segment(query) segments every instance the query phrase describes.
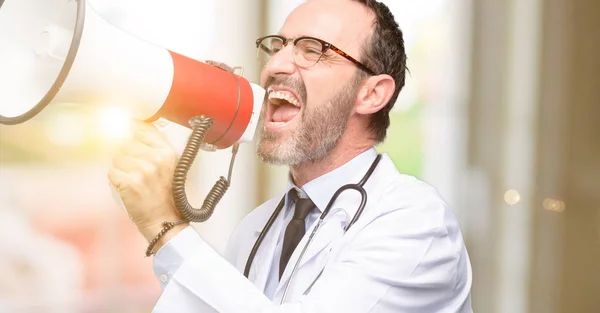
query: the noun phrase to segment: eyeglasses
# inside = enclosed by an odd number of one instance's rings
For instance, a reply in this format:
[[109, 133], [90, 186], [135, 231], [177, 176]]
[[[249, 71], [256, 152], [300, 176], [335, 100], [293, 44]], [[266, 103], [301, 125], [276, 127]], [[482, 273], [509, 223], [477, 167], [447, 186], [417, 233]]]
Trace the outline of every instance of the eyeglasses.
[[293, 53], [294, 63], [301, 67], [307, 68], [315, 65], [329, 49], [355, 64], [358, 67], [371, 75], [377, 75], [370, 69], [340, 49], [325, 41], [317, 38], [306, 36], [300, 37], [295, 39], [291, 38], [288, 39], [282, 36], [276, 35], [270, 35], [256, 39], [257, 52], [259, 59], [266, 63], [270, 57], [274, 55], [285, 47], [290, 41], [293, 42]]

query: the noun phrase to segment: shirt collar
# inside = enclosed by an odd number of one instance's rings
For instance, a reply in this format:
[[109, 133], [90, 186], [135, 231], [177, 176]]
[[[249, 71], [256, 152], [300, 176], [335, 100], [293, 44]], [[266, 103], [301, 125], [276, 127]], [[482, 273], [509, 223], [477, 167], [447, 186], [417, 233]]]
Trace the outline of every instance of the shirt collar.
[[290, 202], [290, 190], [295, 189], [305, 196], [308, 196], [315, 204], [319, 212], [323, 212], [335, 192], [341, 187], [349, 183], [356, 183], [360, 180], [377, 156], [377, 153], [374, 147], [371, 147], [341, 166], [332, 171], [314, 179], [300, 188], [293, 183], [290, 176], [288, 176], [288, 186], [286, 190], [286, 207], [288, 207]]

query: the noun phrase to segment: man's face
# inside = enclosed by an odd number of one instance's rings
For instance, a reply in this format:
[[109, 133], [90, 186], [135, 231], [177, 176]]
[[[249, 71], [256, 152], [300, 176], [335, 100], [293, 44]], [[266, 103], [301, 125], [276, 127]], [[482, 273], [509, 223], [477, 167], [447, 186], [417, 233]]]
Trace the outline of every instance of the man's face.
[[[268, 94], [264, 104], [258, 128], [257, 153], [265, 162], [284, 165], [295, 165], [318, 161], [326, 157], [336, 145], [347, 127], [347, 123], [353, 112], [357, 91], [360, 85], [358, 68], [351, 62], [332, 51], [327, 51], [315, 65], [303, 68], [294, 62], [293, 44], [291, 43], [270, 58], [263, 71], [261, 77], [262, 86], [267, 89]], [[369, 11], [360, 4], [349, 0], [309, 0], [290, 14], [279, 34], [287, 38], [297, 38], [301, 36], [311, 36], [327, 41], [358, 59], [361, 55], [361, 46], [372, 31], [372, 17]]]

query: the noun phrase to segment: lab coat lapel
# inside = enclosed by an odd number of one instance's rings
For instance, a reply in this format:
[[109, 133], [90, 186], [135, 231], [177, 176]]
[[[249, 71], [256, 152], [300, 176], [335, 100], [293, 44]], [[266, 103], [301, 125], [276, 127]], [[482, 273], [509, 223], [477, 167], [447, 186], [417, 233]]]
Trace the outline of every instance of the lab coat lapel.
[[[309, 287], [312, 282], [319, 274], [325, 265], [332, 246], [336, 239], [340, 238], [344, 233], [343, 229], [347, 222], [346, 215], [343, 210], [336, 210], [332, 209], [320, 227], [303, 256], [298, 266], [297, 270], [290, 287], [289, 295], [294, 294], [303, 293]], [[300, 242], [292, 255], [278, 285], [275, 298], [280, 299], [290, 279], [291, 274], [302, 251], [306, 245], [311, 234], [318, 223], [318, 218], [306, 232], [306, 234]]]

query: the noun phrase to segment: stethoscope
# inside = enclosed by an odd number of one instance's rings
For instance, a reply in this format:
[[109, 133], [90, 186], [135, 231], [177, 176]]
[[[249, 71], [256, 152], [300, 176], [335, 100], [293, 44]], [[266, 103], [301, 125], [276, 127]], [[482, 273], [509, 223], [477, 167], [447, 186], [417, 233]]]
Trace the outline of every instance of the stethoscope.
[[[381, 154], [377, 156], [366, 173], [358, 184], [347, 184], [341, 187], [334, 193], [327, 206], [320, 216], [316, 225], [310, 235], [308, 240], [300, 254], [300, 255], [293, 268], [290, 278], [287, 283], [281, 300], [281, 304], [285, 301], [288, 289], [296, 273], [297, 268], [304, 255], [304, 254], [323, 223], [333, 204], [342, 192], [351, 189], [358, 191], [361, 195], [361, 201], [357, 211], [350, 222], [344, 229], [344, 233], [357, 221], [365, 207], [367, 200], [367, 194], [363, 186], [370, 177], [379, 162], [381, 158]], [[245, 268], [244, 274], [248, 279], [251, 266], [254, 258], [262, 242], [284, 206], [285, 195], [281, 200], [259, 235], [249, 255]], [[322, 271], [317, 276], [308, 289], [309, 291], [322, 273]]]

